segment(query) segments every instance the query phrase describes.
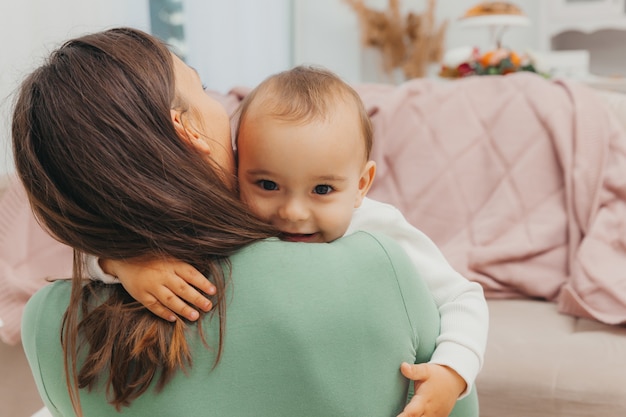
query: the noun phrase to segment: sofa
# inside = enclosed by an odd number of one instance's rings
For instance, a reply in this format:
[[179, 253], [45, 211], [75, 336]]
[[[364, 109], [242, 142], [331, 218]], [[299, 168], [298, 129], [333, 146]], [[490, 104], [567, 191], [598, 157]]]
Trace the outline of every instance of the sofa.
[[[429, 234], [455, 268], [484, 287], [490, 311], [490, 328], [484, 364], [476, 382], [482, 417], [582, 416], [605, 417], [626, 416], [626, 220], [626, 95], [596, 90], [574, 82], [543, 79], [535, 74], [513, 74], [505, 76], [474, 77], [457, 81], [413, 80], [401, 85], [355, 84], [371, 117], [376, 137], [372, 155], [379, 169], [369, 196], [398, 206], [410, 222]], [[0, 369], [12, 369], [10, 382], [0, 386], [3, 416], [29, 416], [41, 406], [19, 346], [19, 334], [0, 331], [7, 343], [0, 345]], [[211, 93], [232, 112], [249, 89], [237, 88], [227, 94]], [[38, 262], [36, 253], [27, 252], [32, 266]], [[0, 290], [6, 294], [9, 289], [0, 278]], [[15, 327], [16, 317], [3, 328]]]

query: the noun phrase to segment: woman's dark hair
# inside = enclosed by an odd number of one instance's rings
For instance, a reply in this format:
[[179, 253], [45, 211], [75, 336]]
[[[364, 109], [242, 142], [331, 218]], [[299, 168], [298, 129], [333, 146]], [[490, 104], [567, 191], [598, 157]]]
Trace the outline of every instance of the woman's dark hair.
[[[217, 286], [217, 294], [213, 300], [220, 324], [220, 338], [216, 364], [221, 354], [225, 314], [224, 290], [228, 276], [228, 256], [249, 243], [274, 235], [274, 230], [254, 217], [238, 199], [233, 189], [224, 180], [230, 173], [221, 172], [178, 136], [170, 117], [170, 110], [176, 98], [172, 55], [162, 43], [146, 33], [128, 28], [118, 28], [70, 40], [52, 53], [47, 62], [26, 78], [19, 91], [13, 115], [12, 136], [15, 165], [37, 219], [58, 240], [75, 248], [73, 282], [70, 304], [64, 317], [62, 335], [67, 381], [74, 409], [81, 415], [78, 388], [94, 388], [99, 374], [108, 375], [106, 386], [111, 403], [118, 408], [128, 405], [156, 380], [158, 389], [164, 386], [176, 370], [192, 364], [184, 333], [185, 323], [180, 320], [173, 324], [157, 317], [134, 301], [119, 284], [111, 287], [103, 302], [103, 284], [86, 280], [83, 271], [84, 253], [110, 259], [173, 257], [195, 266]], [[84, 347], [86, 355], [78, 370], [77, 357]]]

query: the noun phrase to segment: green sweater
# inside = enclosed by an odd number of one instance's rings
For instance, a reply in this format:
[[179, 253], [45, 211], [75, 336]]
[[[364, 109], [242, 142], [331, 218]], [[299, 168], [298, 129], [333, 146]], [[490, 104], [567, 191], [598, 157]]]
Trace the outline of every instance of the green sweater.
[[[215, 350], [204, 347], [194, 325], [190, 326], [188, 338], [192, 347], [193, 366], [186, 374], [179, 371], [160, 393], [151, 389], [119, 413], [123, 415], [160, 417], [165, 416], [394, 416], [404, 408], [409, 382], [398, 372], [401, 362], [426, 362], [433, 352], [439, 327], [438, 311], [426, 287], [401, 249], [388, 238], [360, 232], [329, 244], [290, 243], [272, 239], [253, 244], [231, 257], [232, 277], [228, 290], [227, 320], [223, 355], [217, 367], [212, 369]], [[23, 346], [44, 402], [54, 416], [74, 416], [64, 381], [63, 356], [59, 338], [62, 315], [68, 305], [71, 282], [61, 281], [45, 287], [33, 296], [26, 306], [22, 327]], [[106, 400], [104, 388], [80, 393], [84, 415], [91, 417], [110, 416], [118, 414]], [[454, 416], [477, 416], [477, 404], [474, 394], [458, 403]], [[216, 346], [216, 324], [207, 314], [203, 324], [210, 346]]]

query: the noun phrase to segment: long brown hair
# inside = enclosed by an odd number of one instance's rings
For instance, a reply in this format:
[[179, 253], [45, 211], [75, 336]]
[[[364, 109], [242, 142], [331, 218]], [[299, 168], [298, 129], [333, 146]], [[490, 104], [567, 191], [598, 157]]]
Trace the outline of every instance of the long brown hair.
[[[67, 381], [74, 409], [81, 416], [78, 388], [95, 388], [98, 375], [107, 374], [106, 386], [110, 402], [118, 408], [125, 406], [144, 392], [155, 379], [159, 390], [177, 370], [192, 364], [184, 333], [185, 323], [180, 320], [174, 324], [162, 320], [140, 306], [117, 284], [102, 303], [102, 284], [85, 280], [82, 268], [84, 254], [113, 259], [171, 256], [194, 266], [211, 279], [218, 289], [214, 301], [221, 326], [217, 362], [221, 353], [225, 314], [224, 290], [226, 283], [227, 257], [245, 245], [276, 233], [252, 215], [223, 180], [229, 173], [221, 172], [178, 136], [170, 117], [170, 109], [176, 98], [172, 57], [167, 48], [152, 36], [131, 28], [118, 28], [81, 37], [66, 42], [23, 82], [16, 101], [12, 126], [13, 151], [17, 171], [25, 187], [35, 214], [44, 227], [60, 241], [75, 248], [73, 283], [70, 303], [64, 317], [62, 335]], [[86, 357], [79, 370], [77, 357], [84, 347]]]

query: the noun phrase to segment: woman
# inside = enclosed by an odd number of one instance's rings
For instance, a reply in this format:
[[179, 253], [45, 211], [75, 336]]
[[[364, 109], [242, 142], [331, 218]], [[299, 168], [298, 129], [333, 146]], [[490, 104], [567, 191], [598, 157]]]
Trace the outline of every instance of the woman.
[[[198, 75], [151, 36], [132, 29], [116, 29], [68, 41], [23, 83], [16, 103], [12, 131], [16, 167], [38, 219], [58, 240], [76, 248], [73, 283], [59, 282], [40, 290], [29, 302], [23, 320], [23, 344], [41, 394], [52, 415], [158, 415], [393, 415], [403, 409], [408, 381], [398, 372], [398, 363], [426, 361], [432, 352], [438, 330], [438, 314], [428, 292], [401, 250], [387, 239], [360, 233], [328, 245], [294, 244], [272, 239], [276, 231], [254, 218], [236, 197], [228, 117], [221, 106], [204, 94]], [[109, 259], [174, 257], [194, 266], [215, 284], [214, 309], [196, 324], [161, 320], [137, 304], [120, 286], [108, 286], [84, 280], [82, 255], [86, 253]], [[470, 415], [476, 404], [470, 406], [457, 415]], [[58, 384], [59, 375], [66, 374], [66, 384]]]

